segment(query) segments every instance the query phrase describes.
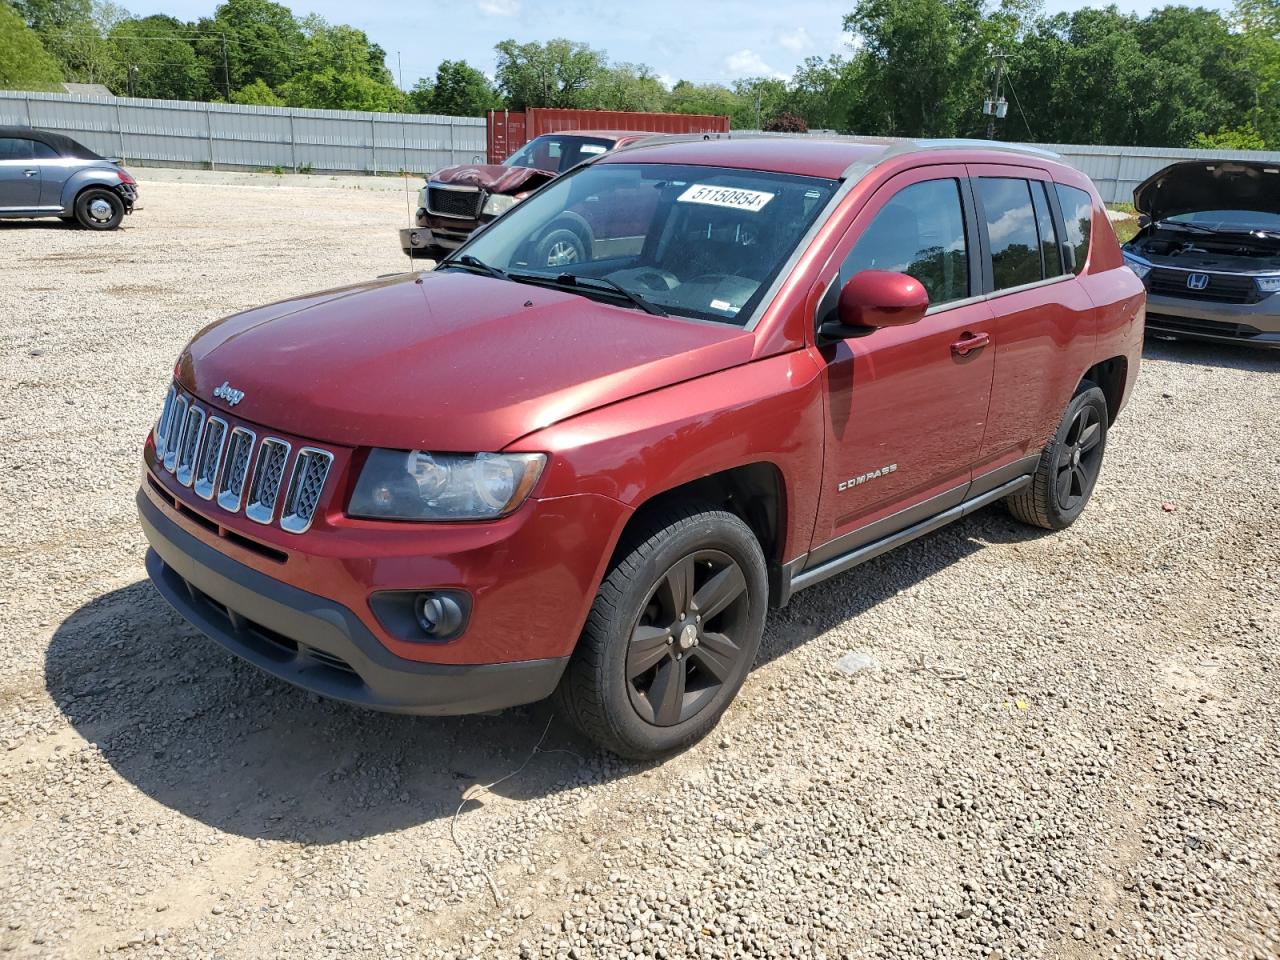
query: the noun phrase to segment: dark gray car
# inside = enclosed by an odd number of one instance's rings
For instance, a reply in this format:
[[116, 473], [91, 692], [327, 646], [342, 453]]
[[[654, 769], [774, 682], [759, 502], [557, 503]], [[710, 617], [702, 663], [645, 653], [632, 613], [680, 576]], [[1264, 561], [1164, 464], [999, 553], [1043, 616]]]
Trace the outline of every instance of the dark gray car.
[[1146, 331], [1152, 336], [1230, 342], [1280, 349], [1280, 163], [1272, 161], [1198, 160], [1171, 164], [1143, 182], [1134, 192], [1134, 202], [1143, 223], [1139, 232], [1124, 248], [1125, 260], [1148, 288]]
[[57, 217], [98, 231], [118, 228], [125, 215], [131, 213], [137, 198], [137, 181], [114, 161], [100, 156], [69, 137], [32, 128], [0, 126], [0, 219]]

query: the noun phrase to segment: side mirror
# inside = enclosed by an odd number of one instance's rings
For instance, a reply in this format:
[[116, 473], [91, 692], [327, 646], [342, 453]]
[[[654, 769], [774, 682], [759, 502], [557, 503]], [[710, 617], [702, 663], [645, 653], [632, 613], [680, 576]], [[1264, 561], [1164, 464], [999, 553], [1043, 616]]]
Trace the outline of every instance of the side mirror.
[[824, 322], [818, 330], [818, 342], [822, 344], [865, 334], [877, 328], [912, 324], [923, 318], [929, 306], [928, 293], [919, 281], [905, 274], [880, 270], [864, 270], [849, 279], [840, 292], [837, 307], [837, 319]]

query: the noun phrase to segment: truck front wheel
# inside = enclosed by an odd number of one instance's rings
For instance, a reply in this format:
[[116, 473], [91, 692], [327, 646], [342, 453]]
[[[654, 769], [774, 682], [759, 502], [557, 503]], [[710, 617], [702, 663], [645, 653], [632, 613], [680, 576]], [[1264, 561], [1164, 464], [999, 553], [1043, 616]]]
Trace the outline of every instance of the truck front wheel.
[[577, 647], [556, 694], [560, 710], [583, 734], [621, 756], [640, 760], [659, 756], [695, 742], [714, 727], [744, 681], [760, 646], [767, 605], [767, 581], [764, 554], [751, 529], [735, 515], [710, 508], [684, 507], [657, 514], [634, 535], [603, 581]]

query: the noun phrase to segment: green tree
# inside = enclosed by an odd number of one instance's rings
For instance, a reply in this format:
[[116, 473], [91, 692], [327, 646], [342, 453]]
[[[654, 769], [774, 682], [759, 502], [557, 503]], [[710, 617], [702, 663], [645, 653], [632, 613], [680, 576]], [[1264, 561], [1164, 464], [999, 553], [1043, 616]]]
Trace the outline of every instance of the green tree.
[[1280, 143], [1280, 0], [1236, 0], [1231, 19], [1233, 25], [1240, 35], [1245, 67], [1253, 80], [1251, 123], [1273, 148]]
[[406, 109], [406, 98], [396, 87], [385, 64], [385, 55], [381, 48], [370, 43], [364, 32], [346, 25], [330, 25], [318, 16], [311, 16], [301, 22], [304, 39], [296, 73], [276, 89], [290, 106], [388, 112]]
[[981, 0], [859, 0], [852, 13], [844, 18], [844, 29], [856, 36], [859, 48], [854, 69], [858, 97], [852, 105], [851, 122], [859, 132], [911, 136], [953, 136], [973, 129], [987, 62], [988, 34], [984, 29], [984, 10]]
[[721, 115], [733, 116], [742, 106], [741, 100], [733, 91], [722, 85], [711, 83], [697, 84], [684, 79], [675, 83], [667, 97], [666, 109], [671, 112], [688, 114]]
[[850, 130], [849, 105], [855, 93], [852, 88], [853, 70], [849, 60], [834, 55], [825, 60], [816, 56], [807, 58], [797, 69], [789, 85], [788, 107], [791, 111], [803, 117], [809, 128], [835, 130], [842, 132]]
[[43, 35], [61, 32], [92, 21], [92, 0], [16, 0], [11, 5], [30, 28]]
[[193, 44], [211, 88], [226, 98], [231, 92], [259, 79], [275, 90], [295, 73], [295, 65], [305, 52], [303, 31], [288, 7], [266, 0], [227, 0], [216, 8], [212, 17], [201, 18], [195, 26]]
[[1267, 148], [1267, 143], [1256, 127], [1247, 125], [1234, 128], [1223, 128], [1213, 134], [1197, 133], [1188, 146], [1195, 148], [1237, 150], [1263, 150]]
[[586, 102], [593, 109], [651, 112], [663, 111], [668, 98], [668, 92], [650, 68], [642, 64], [620, 63], [608, 67], [596, 75], [586, 93]]
[[411, 107], [415, 112], [454, 116], [483, 116], [488, 110], [502, 108], [502, 99], [493, 85], [483, 73], [462, 60], [444, 60], [438, 65], [434, 82], [422, 78], [408, 94]]
[[39, 37], [8, 4], [0, 2], [0, 89], [47, 90], [55, 89], [62, 78], [61, 69], [56, 59], [46, 51]]
[[115, 25], [108, 34], [117, 58], [124, 71], [123, 89], [116, 92], [142, 97], [162, 99], [197, 100], [206, 99], [211, 92], [206, 73], [192, 46], [189, 26], [174, 18], [166, 15], [154, 15], [141, 18], [129, 18]]
[[496, 79], [498, 88], [511, 109], [520, 110], [530, 107], [586, 108], [591, 106], [588, 99], [588, 91], [607, 67], [605, 54], [584, 44], [557, 38], [542, 44], [534, 42], [521, 44], [513, 40], [504, 40], [495, 46], [497, 57]]
[[739, 129], [762, 129], [774, 118], [787, 111], [790, 104], [791, 94], [785, 81], [770, 77], [757, 77], [735, 81], [733, 87], [736, 104], [730, 114], [732, 127]]
[[285, 100], [276, 94], [264, 81], [259, 78], [232, 93], [231, 102], [243, 105], [270, 106], [285, 106]]

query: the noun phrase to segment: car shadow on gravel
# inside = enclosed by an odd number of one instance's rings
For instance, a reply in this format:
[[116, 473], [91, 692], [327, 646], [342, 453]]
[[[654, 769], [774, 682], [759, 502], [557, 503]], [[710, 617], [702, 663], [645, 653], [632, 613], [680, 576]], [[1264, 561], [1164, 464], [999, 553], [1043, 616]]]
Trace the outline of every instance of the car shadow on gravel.
[[[314, 697], [273, 678], [235, 657], [185, 623], [144, 579], [81, 606], [57, 628], [46, 654], [45, 681], [53, 700], [82, 737], [95, 744], [120, 777], [157, 802], [218, 829], [247, 837], [326, 844], [373, 836], [452, 816], [468, 786], [496, 781], [520, 767], [541, 739], [543, 753], [493, 791], [503, 797], [522, 800], [644, 772], [650, 765], [625, 762], [599, 751], [554, 718], [548, 702], [489, 716], [434, 718], [381, 714]], [[1037, 533], [1016, 525], [1001, 511], [987, 510], [799, 594], [790, 608], [770, 615], [758, 664], [775, 659], [982, 548], [984, 542], [1031, 538]]]
[[1181, 339], [1165, 340], [1148, 336], [1144, 344], [1143, 359], [1198, 365], [1216, 368], [1226, 368], [1248, 372], [1280, 372], [1280, 350], [1263, 349], [1242, 344], [1222, 344]]

